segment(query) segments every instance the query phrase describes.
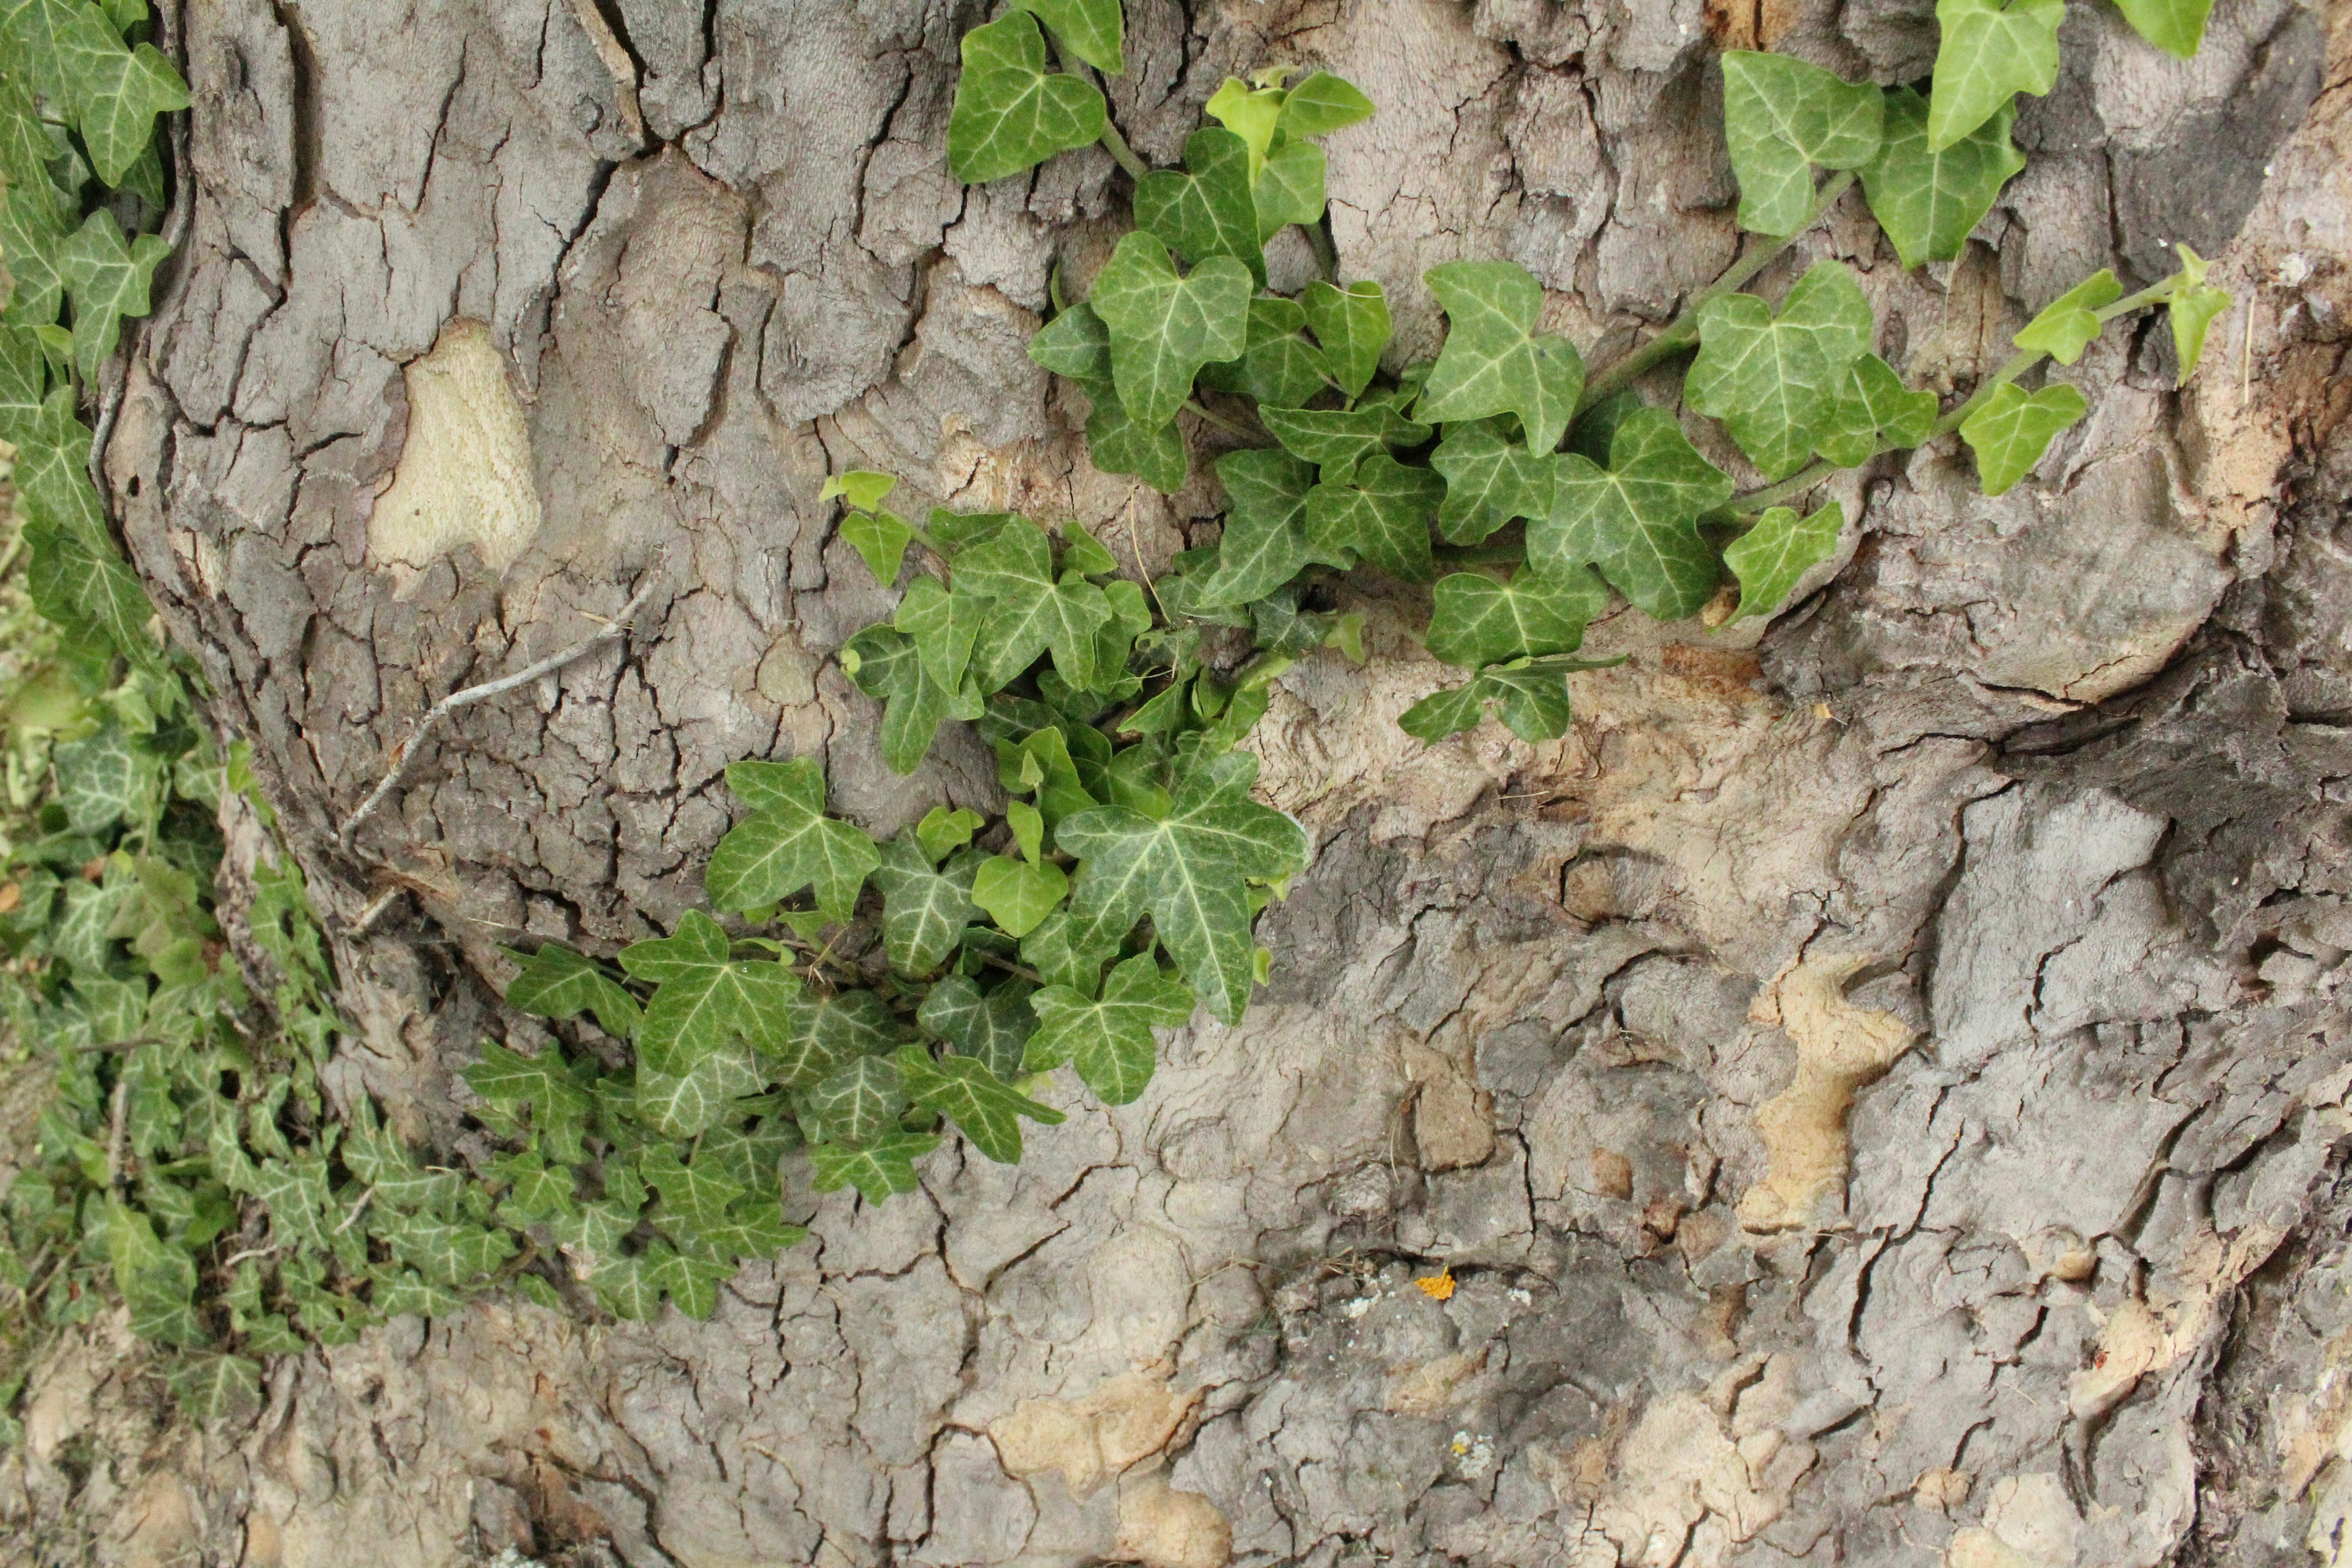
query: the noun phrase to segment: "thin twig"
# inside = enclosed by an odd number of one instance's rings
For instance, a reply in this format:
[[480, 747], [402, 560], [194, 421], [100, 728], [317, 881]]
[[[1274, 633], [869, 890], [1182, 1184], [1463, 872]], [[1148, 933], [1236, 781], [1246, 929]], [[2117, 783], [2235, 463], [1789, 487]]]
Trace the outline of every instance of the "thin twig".
[[395, 886], [371, 902], [362, 913], [352, 928], [353, 936], [364, 935], [371, 931], [393, 904], [408, 891], [407, 888]]
[[377, 1190], [374, 1185], [370, 1185], [362, 1194], [349, 1214], [331, 1235], [339, 1236], [349, 1229], [360, 1217], [373, 1201]]
[[110, 1098], [109, 1142], [107, 1147], [106, 1184], [110, 1191], [119, 1191], [121, 1184], [127, 1118], [128, 1077], [119, 1075]]
[[398, 784], [429, 732], [455, 710], [489, 700], [556, 671], [627, 633], [629, 620], [652, 594], [656, 580], [651, 575], [612, 620], [589, 637], [509, 676], [465, 689], [442, 699], [422, 718], [407, 740], [394, 750], [392, 763], [377, 786], [344, 823], [338, 835], [339, 844], [348, 854], [358, 830], [382, 805]]

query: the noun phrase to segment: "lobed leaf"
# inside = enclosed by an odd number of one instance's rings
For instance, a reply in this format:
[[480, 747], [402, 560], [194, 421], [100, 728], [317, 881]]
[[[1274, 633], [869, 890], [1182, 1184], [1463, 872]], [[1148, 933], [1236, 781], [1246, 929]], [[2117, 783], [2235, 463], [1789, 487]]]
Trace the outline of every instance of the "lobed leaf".
[[899, 1070], [889, 1058], [867, 1056], [856, 1058], [802, 1092], [799, 1105], [813, 1140], [865, 1145], [898, 1130], [899, 1115], [908, 1100]]
[[1446, 490], [1444, 479], [1429, 468], [1405, 466], [1382, 450], [1365, 459], [1346, 482], [1319, 482], [1307, 497], [1306, 531], [1309, 548], [1319, 557], [1351, 565], [1360, 561], [1405, 582], [1426, 582], [1435, 572], [1429, 531]]
[[1186, 276], [1179, 276], [1163, 244], [1148, 234], [1134, 232], [1125, 236], [1093, 286], [1090, 302], [1108, 328], [1113, 361], [1113, 381], [1121, 405], [1139, 424], [1154, 428], [1170, 424], [1189, 395], [1195, 376], [1204, 364], [1237, 359], [1245, 348], [1252, 277], [1247, 268], [1229, 256], [1211, 256]]
[[1310, 315], [1296, 300], [1263, 294], [1250, 300], [1244, 350], [1238, 359], [1226, 363], [1205, 365], [1197, 377], [1202, 386], [1247, 395], [1263, 406], [1292, 407], [1306, 404], [1335, 378], [1328, 351], [1300, 335]]
[[1148, 1086], [1156, 1066], [1156, 1028], [1175, 1028], [1189, 1021], [1197, 1001], [1188, 986], [1163, 977], [1154, 956], [1144, 952], [1118, 964], [1104, 982], [1099, 1000], [1064, 985], [1048, 986], [1031, 999], [1040, 1022], [1024, 1065], [1030, 1071], [1045, 1071], [1066, 1060], [1074, 1064], [1082, 1080], [1107, 1104], [1129, 1104]]
[[1445, 490], [1438, 513], [1439, 529], [1451, 542], [1465, 545], [1478, 543], [1512, 521], [1543, 517], [1551, 507], [1555, 463], [1550, 454], [1530, 452], [1524, 445], [1506, 439], [1496, 420], [1488, 419], [1451, 425], [1431, 458], [1432, 468], [1444, 478]]
[[982, 184], [1024, 171], [1060, 152], [1086, 145], [1100, 137], [1108, 122], [1107, 106], [1099, 90], [1078, 76], [1047, 71], [1045, 42], [1031, 14], [1015, 9], [963, 35], [961, 47], [962, 68], [950, 120], [948, 147], [951, 172], [963, 184]]
[[1323, 149], [1310, 142], [1296, 141], [1274, 149], [1260, 163], [1251, 187], [1257, 236], [1262, 244], [1290, 223], [1311, 226], [1321, 222], [1327, 205], [1326, 184], [1327, 161]]
[[1020, 7], [1039, 18], [1070, 52], [1087, 64], [1111, 75], [1123, 74], [1123, 18], [1120, 0], [1019, 0]]
[[1248, 146], [1232, 132], [1208, 126], [1193, 133], [1185, 143], [1183, 171], [1160, 169], [1149, 172], [1139, 183], [1132, 201], [1136, 223], [1161, 240], [1189, 265], [1218, 256], [1229, 257], [1247, 265], [1256, 283], [1264, 285], [1265, 275], [1257, 205], [1254, 198]]
[[902, 1047], [895, 1060], [908, 1094], [915, 1102], [945, 1116], [985, 1157], [1001, 1163], [1016, 1163], [1023, 1149], [1019, 1121], [1024, 1116], [1043, 1125], [1059, 1125], [1065, 1114], [1023, 1095], [998, 1078], [984, 1063], [961, 1055], [934, 1058], [921, 1046]]
[[890, 1196], [913, 1191], [918, 1184], [913, 1163], [931, 1152], [940, 1144], [938, 1135], [894, 1131], [864, 1145], [845, 1145], [823, 1142], [811, 1143], [809, 1152], [814, 1171], [812, 1185], [819, 1192], [835, 1191], [845, 1185], [854, 1186], [868, 1203], [881, 1203]]
[[1093, 688], [1099, 676], [1098, 635], [1113, 617], [1105, 592], [1075, 571], [1055, 575], [1051, 538], [1033, 523], [1016, 518], [1002, 526], [990, 540], [959, 553], [955, 569], [958, 586], [993, 602], [980, 630], [974, 652], [985, 688], [994, 690], [1012, 681], [1050, 647], [1056, 669], [1076, 689]]
[[1825, 458], [1841, 467], [1858, 466], [1881, 450], [1916, 447], [1930, 437], [1938, 415], [1938, 404], [1934, 393], [1910, 390], [1887, 363], [1872, 353], [1857, 357], [1847, 373], [1832, 411], [1816, 438], [1816, 448]]
[[961, 941], [965, 927], [982, 914], [971, 898], [974, 864], [967, 856], [950, 860], [944, 869], [935, 869], [927, 845], [921, 841], [918, 834], [902, 834], [883, 848], [879, 864], [870, 877], [885, 900], [881, 932], [892, 969], [908, 975], [929, 974], [944, 963]]
[[1999, 496], [2012, 487], [2038, 464], [2052, 438], [2084, 416], [2088, 406], [2079, 389], [2057, 381], [2029, 395], [2011, 383], [2003, 382], [1958, 428], [1976, 457], [1981, 489], [1988, 496]]
[[1767, 509], [1747, 533], [1726, 549], [1724, 558], [1740, 583], [1741, 594], [1736, 619], [1778, 612], [1800, 580], [1815, 566], [1835, 555], [1843, 524], [1843, 509], [1834, 500], [1807, 517], [1786, 506]]
[[1559, 458], [1552, 510], [1528, 529], [1528, 561], [1542, 574], [1561, 581], [1587, 563], [1598, 565], [1608, 581], [1646, 613], [1661, 620], [1693, 615], [1712, 595], [1719, 575], [1717, 557], [1697, 530], [1696, 519], [1731, 498], [1732, 483], [1693, 448], [1671, 414], [1645, 407], [1627, 414], [1616, 428], [1607, 469], [1575, 453]]
[[2006, 102], [1977, 129], [1940, 150], [1931, 145], [1927, 132], [1928, 103], [1907, 87], [1888, 89], [1884, 137], [1879, 153], [1861, 173], [1870, 206], [1906, 268], [1959, 257], [1969, 236], [1990, 208], [2009, 179], [2023, 168], [2026, 161], [2011, 138], [2015, 109]]
[[2122, 287], [2110, 269], [2101, 268], [2045, 307], [2012, 340], [2020, 350], [2045, 353], [2061, 364], [2073, 365], [2105, 327], [2096, 311], [2122, 298]]
[[721, 909], [747, 910], [776, 904], [803, 889], [814, 889], [818, 910], [829, 920], [846, 920], [867, 874], [879, 863], [878, 852], [864, 831], [824, 816], [824, 776], [814, 760], [803, 758], [782, 763], [751, 761], [730, 764], [725, 772], [730, 789], [754, 807], [752, 815], [730, 829], [715, 848], [706, 871], [706, 889]]
[[2192, 58], [2197, 53], [2210, 14], [2213, 0], [2117, 0], [2118, 8], [2132, 26], [2147, 40], [2182, 59]]
[[563, 944], [549, 942], [531, 954], [501, 949], [522, 968], [507, 988], [506, 1002], [524, 1013], [562, 1019], [591, 1010], [605, 1032], [625, 1040], [633, 1035], [643, 1014], [636, 999], [600, 966]]
[[1929, 149], [1946, 151], [1986, 124], [2020, 92], [2042, 96], [2054, 85], [2059, 63], [2057, 31], [2064, 15], [2064, 0], [1937, 0], [1940, 37], [1927, 123]]
[[1308, 283], [1300, 301], [1307, 324], [1311, 328], [1339, 390], [1351, 399], [1360, 396], [1379, 367], [1381, 356], [1392, 336], [1392, 320], [1380, 284], [1372, 280], [1358, 280], [1342, 289], [1318, 279]]
[[726, 1037], [700, 1054], [682, 1059], [687, 1063], [679, 1072], [665, 1071], [640, 1061], [635, 1084], [634, 1109], [637, 1118], [667, 1138], [686, 1139], [703, 1133], [728, 1115], [740, 1098], [759, 1092], [765, 1085], [751, 1049], [740, 1037]]
[[1227, 507], [1215, 572], [1197, 589], [1201, 607], [1250, 603], [1282, 585], [1319, 557], [1307, 542], [1306, 500], [1318, 480], [1315, 467], [1285, 451], [1251, 447], [1223, 455], [1215, 465], [1227, 494]]
[[1700, 347], [1685, 380], [1685, 396], [1693, 408], [1722, 420], [1740, 447], [1770, 479], [1785, 479], [1805, 464], [1837, 411], [1838, 400], [1854, 362], [1869, 349], [1874, 323], [1870, 305], [1844, 265], [1824, 260], [1808, 270], [1791, 289], [1778, 314], [1755, 296], [1737, 293], [1710, 300], [1699, 313]]
[[1433, 590], [1434, 607], [1426, 637], [1429, 652], [1446, 662], [1474, 668], [1526, 657], [1570, 652], [1580, 647], [1586, 626], [1608, 608], [1608, 588], [1587, 568], [1580, 567], [1563, 580], [1522, 568], [1507, 582], [1478, 573], [1454, 574], [1440, 580]]
[[[928, 754], [940, 723], [960, 706], [959, 698], [969, 694], [961, 681], [951, 690], [930, 677], [916, 641], [889, 626], [876, 624], [858, 632], [840, 652], [841, 666], [859, 689], [885, 704], [878, 739], [886, 765], [901, 773], [913, 772]], [[950, 601], [945, 607], [950, 620], [964, 615], [975, 638], [982, 620]], [[934, 646], [943, 645], [942, 655], [952, 653], [957, 628], [951, 624], [945, 637], [934, 637]]]
[[1584, 368], [1574, 346], [1563, 338], [1533, 334], [1542, 305], [1542, 289], [1530, 274], [1514, 262], [1465, 262], [1443, 263], [1423, 275], [1450, 318], [1447, 339], [1415, 405], [1414, 417], [1424, 422], [1467, 420], [1511, 412], [1518, 416], [1532, 451], [1549, 453], [1557, 447], [1574, 413], [1584, 383]]
[[977, 868], [970, 896], [1006, 934], [1019, 939], [1032, 931], [1067, 896], [1069, 883], [1066, 872], [1052, 863], [1037, 864], [1004, 856], [994, 856], [982, 862]]
[[1854, 170], [1869, 161], [1879, 147], [1885, 107], [1884, 94], [1872, 83], [1851, 84], [1829, 71], [1785, 55], [1727, 50], [1721, 58], [1725, 81], [1725, 123], [1731, 161], [1739, 186], [1738, 223], [1744, 229], [1778, 237], [1792, 235], [1812, 218], [1815, 207], [1814, 166]]

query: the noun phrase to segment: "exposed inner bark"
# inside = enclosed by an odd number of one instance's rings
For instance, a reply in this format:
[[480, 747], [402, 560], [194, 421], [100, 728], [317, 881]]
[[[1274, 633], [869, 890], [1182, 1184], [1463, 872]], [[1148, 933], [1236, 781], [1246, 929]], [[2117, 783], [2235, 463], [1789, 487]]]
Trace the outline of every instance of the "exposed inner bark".
[[[1409, 639], [1411, 593], [1363, 584], [1373, 659], [1299, 664], [1257, 733], [1268, 797], [1308, 822], [1319, 857], [1264, 928], [1276, 978], [1243, 1026], [1185, 1031], [1144, 1100], [1111, 1113], [1081, 1098], [1017, 1172], [944, 1150], [917, 1195], [877, 1208], [802, 1194], [812, 1242], [732, 1281], [712, 1322], [594, 1327], [503, 1301], [278, 1365], [257, 1424], [204, 1433], [165, 1420], [118, 1324], [96, 1329], [41, 1370], [0, 1493], [11, 1555], [94, 1541], [104, 1562], [425, 1565], [522, 1552], [646, 1564], [1221, 1563], [2224, 1564], [2347, 1561], [2352, 1456], [2344, 1368], [2352, 802], [2352, 452], [2344, 355], [2352, 297], [2352, 19], [2293, 0], [2224, 5], [2195, 63], [2158, 57], [2105, 5], [2071, 8], [2060, 85], [2019, 121], [2032, 158], [1962, 262], [1906, 276], [1854, 205], [1759, 280], [1768, 293], [1824, 254], [1861, 268], [1890, 359], [1929, 385], [1972, 382], [2032, 312], [2098, 266], [2146, 282], [2188, 241], [2239, 300], [2184, 394], [2161, 329], [2109, 333], [2072, 374], [2094, 407], [2026, 486], [1988, 501], [1948, 442], [1844, 483], [1850, 548], [1837, 581], [1766, 630], [1610, 620], [1593, 641], [1631, 662], [1580, 679], [1577, 736], [1529, 749], [1493, 727], [1425, 751], [1392, 721], [1443, 677]], [[542, 1029], [499, 1006], [500, 943], [551, 938], [607, 952], [693, 907], [737, 757], [818, 755], [849, 813], [887, 833], [940, 799], [992, 804], [993, 763], [968, 736], [900, 780], [830, 653], [888, 605], [814, 498], [829, 470], [886, 468], [929, 499], [1080, 518], [1147, 566], [1206, 536], [1207, 482], [1170, 501], [1088, 467], [1067, 406], [1023, 353], [1055, 264], [1083, 279], [1125, 221], [1101, 152], [966, 192], [941, 157], [959, 33], [986, 8], [909, 0], [425, 0], [407, 7], [215, 0], [185, 16], [194, 226], [133, 363], [107, 468], [139, 566], [263, 773], [334, 940], [352, 1018], [337, 1091], [374, 1093], [412, 1137], [456, 1135], [452, 1075], [483, 1036]], [[1556, 323], [1605, 361], [1736, 255], [1715, 47], [1781, 47], [1885, 81], [1924, 75], [1935, 38], [1925, 5], [1136, 0], [1113, 113], [1145, 156], [1169, 163], [1223, 76], [1289, 60], [1340, 70], [1381, 107], [1330, 147], [1340, 264], [1398, 302], [1400, 363], [1437, 341], [1427, 266], [1507, 256], [1546, 282]], [[334, 833], [435, 700], [573, 642], [653, 578], [640, 636], [448, 725], [348, 856]], [[1444, 1263], [1459, 1283], [1442, 1305], [1410, 1283]]]

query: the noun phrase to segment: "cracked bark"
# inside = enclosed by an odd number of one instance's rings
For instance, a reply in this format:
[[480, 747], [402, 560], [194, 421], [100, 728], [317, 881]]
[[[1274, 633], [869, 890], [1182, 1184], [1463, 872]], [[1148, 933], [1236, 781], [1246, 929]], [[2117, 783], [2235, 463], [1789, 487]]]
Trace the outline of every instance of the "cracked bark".
[[[645, 1564], [1192, 1563], [2254, 1564], [2341, 1561], [2352, 1496], [2344, 1358], [2352, 660], [2345, 321], [2352, 305], [2352, 22], [2290, 0], [2223, 6], [2194, 66], [2160, 63], [2103, 6], [2071, 9], [2060, 87], [2020, 117], [2035, 158], [1959, 264], [1905, 277], [1849, 205], [1758, 284], [1769, 292], [1822, 254], [1853, 259], [1915, 380], [1967, 385], [2028, 314], [2096, 266], [2139, 277], [2187, 239], [2238, 296], [2196, 386], [2178, 395], [2161, 330], [2110, 334], [2077, 367], [2095, 412], [2017, 492], [1987, 501], [1945, 445], [1843, 482], [1852, 531], [1839, 576], [1766, 631], [1607, 623], [1571, 741], [1529, 750], [1492, 729], [1424, 752], [1391, 722], [1440, 676], [1406, 637], [1413, 595], [1364, 584], [1372, 663], [1297, 666], [1259, 731], [1266, 795], [1309, 822], [1319, 858], [1266, 924], [1277, 976], [1244, 1026], [1183, 1032], [1146, 1098], [1112, 1114], [1080, 1101], [1017, 1172], [944, 1150], [916, 1200], [803, 1202], [813, 1242], [731, 1282], [712, 1322], [594, 1327], [500, 1301], [274, 1367], [263, 1418], [206, 1433], [164, 1421], [119, 1325], [99, 1325], [41, 1370], [0, 1493], [11, 1557], [403, 1568], [497, 1554]], [[132, 359], [105, 468], [139, 567], [254, 754], [329, 922], [354, 1022], [336, 1091], [375, 1093], [411, 1137], [452, 1137], [451, 1074], [485, 1035], [535, 1036], [499, 1004], [501, 942], [555, 938], [604, 952], [675, 921], [728, 816], [719, 770], [740, 755], [819, 755], [850, 813], [887, 833], [940, 798], [991, 804], [992, 760], [966, 738], [899, 781], [829, 653], [887, 605], [814, 499], [828, 470], [887, 468], [927, 499], [1081, 518], [1147, 563], [1202, 538], [1207, 486], [1167, 500], [1088, 468], [1064, 403], [1021, 353], [1055, 264], [1083, 279], [1124, 221], [1108, 158], [1090, 150], [1020, 180], [959, 192], [940, 153], [966, 3], [423, 1], [406, 10], [222, 0], [186, 16], [193, 232]], [[1423, 268], [1462, 256], [1509, 256], [1543, 279], [1554, 322], [1606, 358], [1724, 267], [1734, 245], [1708, 41], [1781, 47], [1887, 81], [1923, 74], [1934, 37], [1917, 4], [1137, 3], [1114, 111], [1139, 151], [1167, 161], [1223, 74], [1293, 60], [1362, 82], [1383, 113], [1332, 142], [1333, 227], [1344, 268], [1388, 286], [1406, 356], [1435, 341]], [[371, 547], [373, 512], [422, 422], [406, 377], [457, 321], [478, 324], [520, 408], [538, 523], [500, 571], [473, 544], [393, 573]], [[1798, 1078], [1791, 977], [1851, 969], [1843, 1004], [1916, 1037], [1843, 1116], [1848, 1173], [1792, 1207], [1742, 1205], [1805, 1151], [1764, 1108]], [[449, 724], [348, 858], [333, 832], [432, 701], [572, 643], [646, 573], [663, 583], [629, 642]], [[1104, 1447], [1142, 1386], [1195, 1403], [1122, 1473], [1005, 1468], [1015, 1413]], [[1409, 1283], [1444, 1263], [1459, 1284], [1442, 1305]]]

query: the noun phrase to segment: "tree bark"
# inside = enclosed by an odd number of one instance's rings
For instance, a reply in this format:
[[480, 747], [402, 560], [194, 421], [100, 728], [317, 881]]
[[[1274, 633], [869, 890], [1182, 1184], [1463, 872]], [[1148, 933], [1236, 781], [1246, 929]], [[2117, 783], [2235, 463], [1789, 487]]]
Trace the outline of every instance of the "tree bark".
[[[1243, 1026], [1183, 1031], [1140, 1102], [1109, 1112], [1079, 1096], [1017, 1171], [944, 1149], [917, 1194], [877, 1208], [796, 1188], [813, 1240], [736, 1278], [711, 1321], [593, 1326], [502, 1300], [277, 1365], [257, 1423], [201, 1432], [155, 1415], [119, 1326], [95, 1329], [41, 1370], [4, 1485], [9, 1534], [42, 1552], [86, 1537], [100, 1562], [408, 1568], [523, 1553], [634, 1567], [903, 1563], [1949, 1564], [1953, 1568], [2351, 1563], [2351, 1036], [2339, 987], [2352, 938], [2351, 596], [2352, 12], [2233, 0], [2193, 65], [2156, 56], [2105, 5], [2071, 8], [2060, 84], [2020, 116], [2032, 159], [1961, 262], [1906, 275], [1852, 198], [1759, 285], [1832, 254], [1860, 268], [1890, 360], [1944, 390], [1985, 374], [2028, 316], [2098, 266], [2147, 282], [2190, 243], [2239, 299], [2184, 393], [2161, 326], [2108, 334], [2076, 369], [2094, 409], [2025, 486], [1987, 500], [1948, 440], [1849, 480], [1840, 574], [1769, 628], [1608, 620], [1570, 741], [1530, 749], [1493, 727], [1424, 751], [1393, 720], [1444, 677], [1410, 639], [1414, 594], [1364, 583], [1370, 663], [1318, 655], [1285, 676], [1257, 735], [1265, 796], [1308, 824], [1318, 858], [1262, 929], [1276, 974]], [[187, 242], [132, 357], [105, 468], [137, 565], [253, 758], [333, 940], [351, 1018], [335, 1091], [373, 1093], [413, 1138], [458, 1136], [454, 1075], [484, 1037], [545, 1037], [499, 1002], [506, 943], [554, 939], [607, 953], [693, 908], [738, 757], [821, 757], [841, 809], [884, 835], [940, 800], [995, 804], [992, 760], [964, 736], [907, 780], [882, 766], [873, 710], [828, 657], [890, 602], [830, 530], [827, 473], [876, 467], [939, 502], [1081, 519], [1146, 570], [1213, 535], [1210, 481], [1170, 500], [1090, 468], [1064, 396], [1024, 356], [1055, 265], [1083, 278], [1124, 227], [1124, 181], [1099, 150], [962, 191], [941, 153], [960, 34], [988, 8], [938, 0], [415, 0], [404, 6], [209, 0], [185, 8]], [[1171, 163], [1220, 79], [1274, 62], [1334, 68], [1366, 88], [1381, 114], [1331, 142], [1332, 230], [1342, 268], [1398, 302], [1400, 364], [1435, 346], [1425, 268], [1466, 256], [1519, 260], [1551, 289], [1549, 319], [1604, 362], [1735, 257], [1717, 47], [1775, 47], [1887, 82], [1925, 75], [1936, 34], [1918, 0], [1730, 7], [1678, 0], [1134, 0], [1113, 115], [1144, 157]], [[572, 644], [650, 582], [632, 635], [510, 698], [457, 712], [346, 853], [336, 834], [435, 700]]]

